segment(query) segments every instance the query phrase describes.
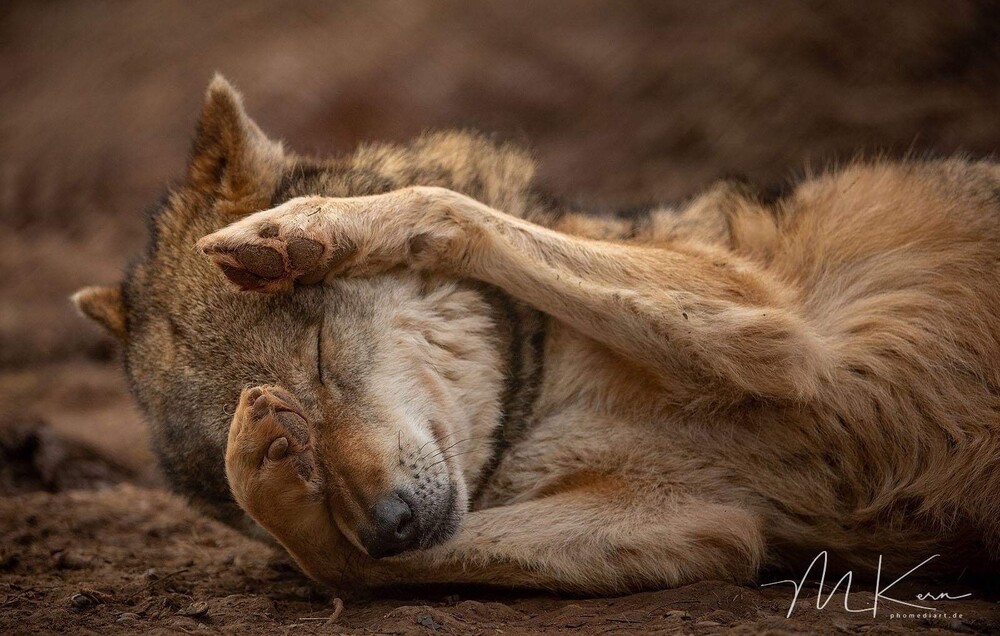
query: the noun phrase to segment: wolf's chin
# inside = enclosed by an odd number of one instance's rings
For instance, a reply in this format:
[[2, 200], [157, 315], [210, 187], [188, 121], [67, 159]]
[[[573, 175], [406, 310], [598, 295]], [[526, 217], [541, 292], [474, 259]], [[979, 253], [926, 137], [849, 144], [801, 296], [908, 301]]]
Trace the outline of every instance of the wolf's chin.
[[453, 485], [449, 488], [448, 499], [445, 509], [437, 515], [432, 525], [426, 532], [422, 532], [422, 539], [417, 549], [428, 549], [446, 542], [456, 534], [460, 527], [463, 513], [458, 505], [458, 494], [456, 489]]

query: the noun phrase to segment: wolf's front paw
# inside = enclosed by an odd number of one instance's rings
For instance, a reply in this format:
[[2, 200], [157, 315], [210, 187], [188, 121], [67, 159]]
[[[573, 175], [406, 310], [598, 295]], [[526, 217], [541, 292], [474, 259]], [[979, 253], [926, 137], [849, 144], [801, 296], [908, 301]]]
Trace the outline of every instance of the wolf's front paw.
[[439, 188], [414, 187], [381, 195], [350, 198], [302, 197], [290, 200], [273, 209], [251, 215], [199, 240], [196, 246], [212, 257], [230, 281], [243, 290], [265, 292], [288, 290], [296, 283], [313, 284], [332, 276], [370, 276], [400, 266], [454, 273], [467, 254], [468, 237], [454, 210], [463, 206], [461, 195]]
[[244, 291], [273, 292], [291, 289], [295, 283], [310, 284], [318, 282], [355, 251], [355, 242], [342, 233], [331, 232], [329, 212], [321, 210], [321, 203], [311, 203], [309, 198], [293, 200], [274, 209], [252, 215], [198, 240], [197, 247], [210, 256], [230, 281]]
[[322, 491], [322, 480], [313, 456], [308, 422], [293, 396], [279, 387], [262, 386], [244, 389], [230, 428], [226, 454], [226, 470], [231, 489], [239, 505], [266, 527], [269, 521], [280, 521], [298, 507], [311, 504], [319, 499]]

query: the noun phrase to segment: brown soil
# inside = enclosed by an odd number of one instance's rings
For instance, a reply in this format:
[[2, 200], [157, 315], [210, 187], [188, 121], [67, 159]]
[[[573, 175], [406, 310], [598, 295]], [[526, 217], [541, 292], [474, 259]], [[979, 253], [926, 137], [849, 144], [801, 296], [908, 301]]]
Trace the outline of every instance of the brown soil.
[[[161, 630], [200, 633], [270, 634], [274, 633], [509, 634], [579, 631], [586, 634], [663, 631], [669, 633], [785, 633], [796, 632], [823, 633], [986, 632], [1000, 624], [1000, 605], [983, 599], [947, 603], [948, 611], [962, 614], [962, 618], [890, 620], [885, 609], [877, 616], [844, 613], [840, 594], [822, 612], [815, 609], [815, 586], [790, 619], [784, 618], [790, 601], [788, 589], [763, 589], [708, 581], [676, 589], [612, 598], [571, 598], [548, 595], [461, 588], [410, 589], [369, 595], [340, 591], [346, 606], [337, 620], [330, 620], [335, 608], [333, 592], [314, 585], [272, 549], [194, 513], [183, 502], [161, 490], [124, 484], [99, 490], [78, 490], [57, 494], [37, 492], [0, 501], [0, 576], [0, 630], [4, 633], [37, 633], [47, 631], [114, 633]], [[852, 592], [850, 602], [854, 608], [870, 607], [874, 597], [870, 591]]]
[[[214, 70], [224, 71], [245, 93], [250, 109], [265, 129], [301, 151], [340, 152], [363, 140], [403, 140], [428, 127], [473, 125], [535, 146], [545, 180], [560, 194], [622, 205], [687, 197], [718, 176], [740, 174], [768, 184], [858, 154], [992, 154], [1000, 144], [1000, 16], [990, 2], [822, 3], [783, 0], [767, 3], [623, 3], [311, 2], [281, 5], [254, 0], [238, 3], [115, 4], [6, 2], [0, 10], [0, 278], [0, 623], [2, 633], [166, 631], [256, 633], [292, 632], [517, 634], [546, 631], [712, 633], [1000, 631], [1000, 609], [989, 587], [972, 587], [973, 597], [946, 605], [963, 618], [890, 620], [885, 607], [877, 617], [844, 612], [839, 598], [822, 611], [801, 606], [786, 620], [789, 590], [713, 582], [613, 599], [576, 598], [476, 589], [414, 589], [365, 596], [341, 590], [346, 608], [334, 624], [332, 592], [312, 585], [273, 550], [200, 516], [163, 489], [144, 425], [121, 379], [114, 343], [73, 314], [65, 297], [80, 285], [112, 281], [145, 241], [141, 210], [181, 170], [200, 94]], [[851, 595], [852, 607], [868, 606], [871, 585]]]

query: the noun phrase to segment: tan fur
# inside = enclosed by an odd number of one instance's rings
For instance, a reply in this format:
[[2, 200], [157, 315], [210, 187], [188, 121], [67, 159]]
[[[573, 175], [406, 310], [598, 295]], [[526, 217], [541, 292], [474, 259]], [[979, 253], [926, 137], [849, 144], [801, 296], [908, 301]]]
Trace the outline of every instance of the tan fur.
[[77, 291], [71, 299], [81, 314], [100, 324], [117, 338], [124, 339], [127, 335], [127, 327], [122, 306], [122, 292], [120, 286], [90, 286]]
[[[294, 198], [217, 230], [227, 218], [215, 215], [199, 244], [261, 307], [254, 329], [271, 343], [257, 358], [283, 355], [301, 367], [344, 365], [336, 390], [285, 370], [273, 373], [307, 423], [308, 438], [290, 444], [287, 456], [259, 461], [278, 439], [290, 436], [270, 411], [253, 412], [251, 399], [268, 391], [245, 388], [228, 432], [225, 472], [238, 505], [283, 545], [310, 575], [327, 582], [464, 581], [608, 592], [674, 585], [710, 577], [744, 580], [810, 551], [827, 550], [850, 562], [870, 564], [881, 553], [891, 562], [951, 548], [993, 570], [999, 536], [1000, 288], [995, 284], [1000, 253], [1000, 172], [994, 164], [954, 161], [858, 164], [806, 181], [774, 204], [738, 184], [721, 184], [680, 210], [653, 210], [642, 224], [541, 207], [531, 193], [531, 164], [520, 154], [458, 133], [420, 139], [411, 148], [364, 148], [351, 160], [394, 186], [374, 195], [324, 175]], [[523, 437], [515, 439], [491, 474], [487, 438], [500, 425], [506, 337], [481, 290], [458, 280], [484, 284], [547, 316], [544, 366]], [[372, 497], [410, 483], [450, 484], [459, 495], [462, 525], [448, 541], [389, 559], [369, 560], [358, 538], [366, 530]], [[326, 289], [342, 294], [338, 310], [322, 309], [340, 333], [374, 338], [362, 357], [346, 335], [335, 353], [313, 354], [314, 341], [276, 315]], [[192, 262], [188, 292], [207, 308], [247, 301]], [[228, 333], [213, 312], [174, 310], [214, 333]], [[353, 374], [365, 376], [365, 389], [351, 392]], [[484, 474], [490, 479], [474, 497], [474, 486]], [[136, 361], [132, 375], [153, 374]], [[193, 242], [201, 223], [182, 233]]]

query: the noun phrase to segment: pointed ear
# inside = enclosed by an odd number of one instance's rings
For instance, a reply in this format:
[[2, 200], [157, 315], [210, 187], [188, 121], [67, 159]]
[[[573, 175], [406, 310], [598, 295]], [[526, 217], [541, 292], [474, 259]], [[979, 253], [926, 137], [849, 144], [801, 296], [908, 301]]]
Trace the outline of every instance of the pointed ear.
[[190, 184], [200, 191], [215, 195], [237, 207], [254, 207], [258, 199], [268, 198], [281, 175], [285, 157], [282, 145], [269, 139], [247, 115], [242, 104], [242, 97], [228, 81], [217, 74], [208, 87], [194, 141], [188, 172]]
[[126, 315], [121, 285], [113, 286], [90, 286], [81, 289], [71, 296], [71, 299], [81, 314], [100, 324], [120, 340], [124, 341], [127, 337], [126, 322]]

